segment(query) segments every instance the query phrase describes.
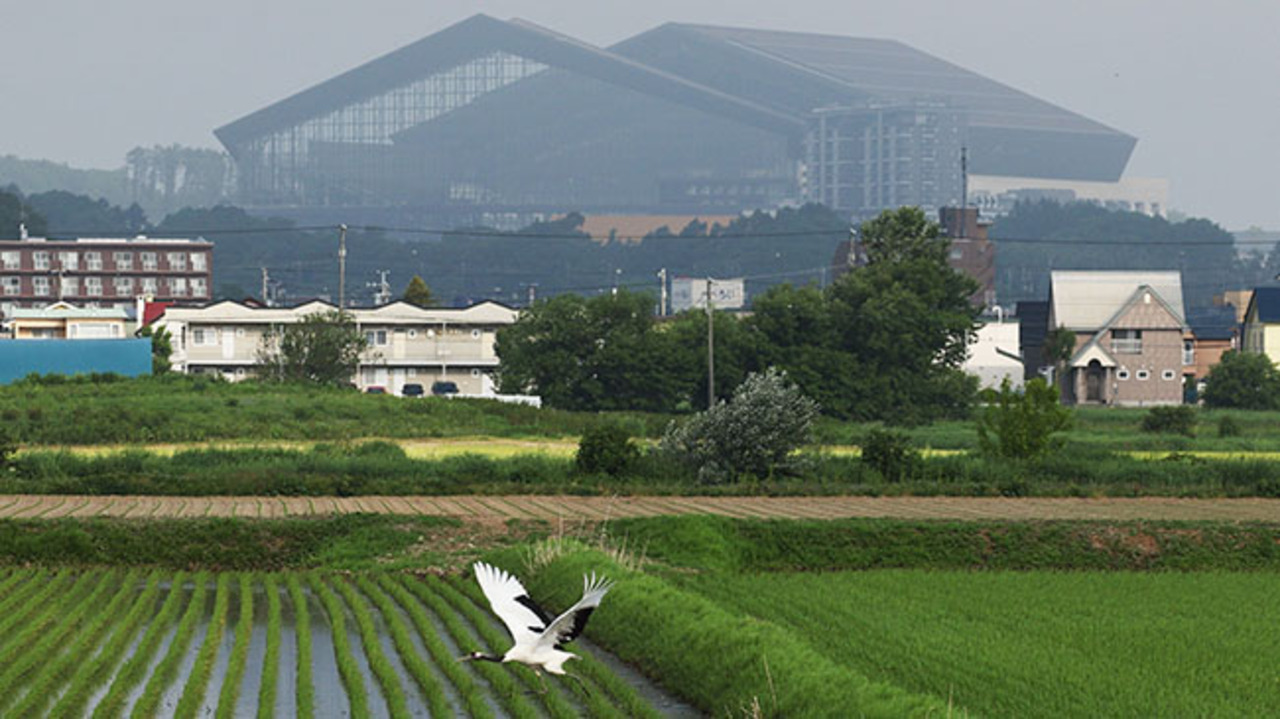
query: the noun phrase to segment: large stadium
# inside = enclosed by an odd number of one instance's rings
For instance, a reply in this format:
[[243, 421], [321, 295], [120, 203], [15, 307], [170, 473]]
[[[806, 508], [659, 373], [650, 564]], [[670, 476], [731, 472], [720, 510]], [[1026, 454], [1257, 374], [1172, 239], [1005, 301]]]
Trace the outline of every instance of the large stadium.
[[232, 122], [215, 131], [237, 164], [238, 202], [257, 210], [307, 219], [387, 224], [481, 223], [506, 227], [558, 212], [641, 214], [720, 214], [813, 201], [859, 217], [904, 204], [933, 208], [960, 202], [965, 181], [962, 147], [970, 176], [1112, 183], [1120, 179], [1136, 138], [893, 40], [668, 23], [602, 49], [527, 22], [477, 15]]

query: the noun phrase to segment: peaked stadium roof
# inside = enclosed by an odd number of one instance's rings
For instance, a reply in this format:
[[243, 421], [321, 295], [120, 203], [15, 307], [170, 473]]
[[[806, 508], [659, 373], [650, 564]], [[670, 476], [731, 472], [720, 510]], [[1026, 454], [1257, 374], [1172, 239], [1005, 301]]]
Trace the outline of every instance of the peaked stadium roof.
[[803, 122], [793, 117], [661, 71], [522, 20], [504, 21], [479, 14], [300, 92], [215, 130], [215, 134], [234, 155], [237, 147], [250, 140], [315, 118], [336, 108], [372, 98], [413, 81], [457, 66], [497, 50], [557, 67], [571, 68], [575, 72], [777, 131], [798, 132]]

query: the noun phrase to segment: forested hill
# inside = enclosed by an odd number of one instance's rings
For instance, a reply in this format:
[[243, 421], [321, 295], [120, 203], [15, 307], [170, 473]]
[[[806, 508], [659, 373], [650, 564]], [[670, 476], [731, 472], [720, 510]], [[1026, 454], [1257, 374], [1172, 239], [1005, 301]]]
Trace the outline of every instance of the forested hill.
[[1043, 300], [1048, 296], [1050, 270], [1181, 270], [1185, 302], [1188, 307], [1210, 306], [1214, 295], [1227, 290], [1251, 287], [1264, 279], [1265, 263], [1258, 260], [1238, 261], [1233, 236], [1210, 220], [1192, 219], [1176, 223], [1131, 212], [1117, 212], [1086, 203], [1063, 204], [1045, 201], [1018, 204], [1011, 213], [995, 222], [989, 235], [997, 242], [997, 294], [1002, 305], [1010, 305], [1019, 300]]

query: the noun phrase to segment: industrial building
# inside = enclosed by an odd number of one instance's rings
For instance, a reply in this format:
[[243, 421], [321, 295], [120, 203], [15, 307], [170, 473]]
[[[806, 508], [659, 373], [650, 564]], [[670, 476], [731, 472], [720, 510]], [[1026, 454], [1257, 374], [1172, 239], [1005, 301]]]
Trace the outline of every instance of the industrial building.
[[225, 125], [215, 132], [236, 162], [240, 205], [300, 219], [376, 223], [481, 223], [502, 228], [569, 210], [592, 214], [726, 214], [815, 200], [859, 218], [905, 204], [935, 208], [963, 204], [962, 147], [967, 149], [969, 175], [1103, 183], [1119, 181], [1135, 143], [1133, 137], [893, 40], [668, 23], [603, 49], [523, 21], [477, 15]]

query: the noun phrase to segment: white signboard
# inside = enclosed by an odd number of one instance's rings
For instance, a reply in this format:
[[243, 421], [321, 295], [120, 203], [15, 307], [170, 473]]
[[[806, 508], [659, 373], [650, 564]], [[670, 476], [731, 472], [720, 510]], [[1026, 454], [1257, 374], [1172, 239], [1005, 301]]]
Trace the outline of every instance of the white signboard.
[[[707, 293], [707, 278], [699, 278], [677, 277], [672, 280], [672, 296], [671, 305], [673, 313], [690, 309], [706, 307]], [[716, 309], [741, 309], [745, 304], [745, 294], [744, 279], [712, 279], [711, 284], [711, 294], [712, 306]]]

